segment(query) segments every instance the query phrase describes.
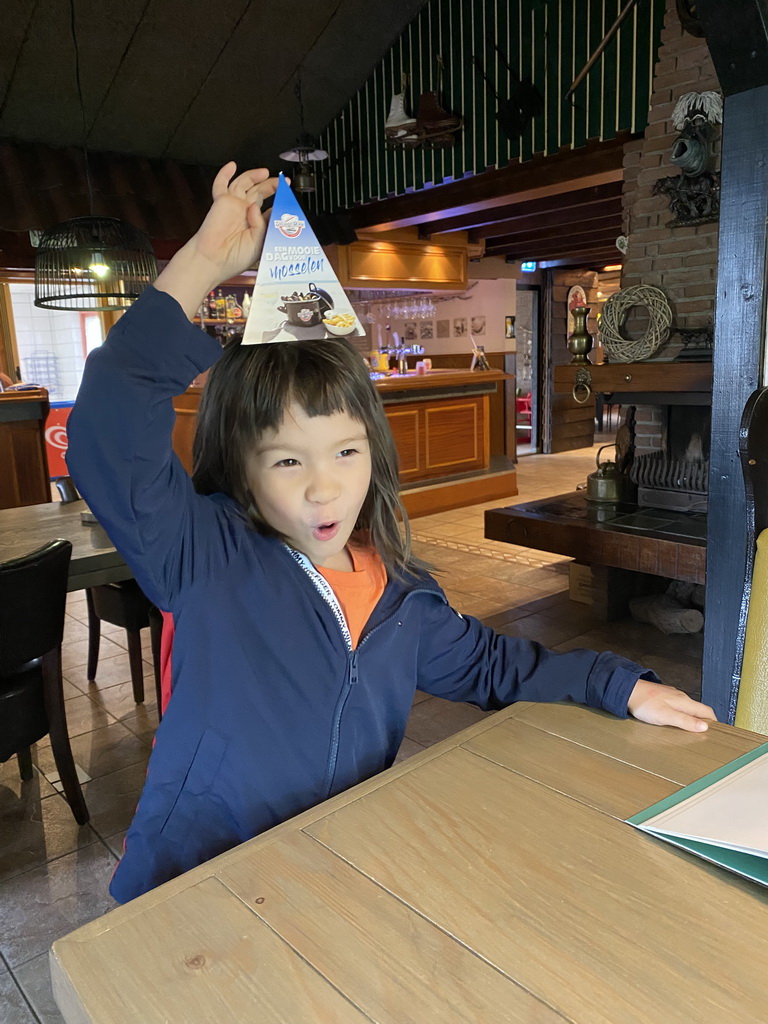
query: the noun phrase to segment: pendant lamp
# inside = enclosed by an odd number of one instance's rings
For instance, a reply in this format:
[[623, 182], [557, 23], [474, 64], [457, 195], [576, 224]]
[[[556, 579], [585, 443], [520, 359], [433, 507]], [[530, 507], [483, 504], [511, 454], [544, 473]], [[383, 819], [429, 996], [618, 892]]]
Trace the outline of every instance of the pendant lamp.
[[104, 311], [128, 308], [157, 276], [157, 264], [149, 239], [143, 232], [129, 224], [115, 218], [88, 216], [75, 218], [59, 224], [43, 233], [37, 250], [35, 264], [35, 306], [49, 309]]
[[297, 169], [291, 173], [291, 184], [295, 192], [308, 193], [316, 191], [316, 181], [312, 163], [328, 159], [328, 153], [316, 147], [314, 142], [304, 129], [304, 109], [303, 105], [300, 68], [294, 91], [299, 103], [301, 135], [295, 147], [279, 154], [281, 159], [285, 161], [298, 164]]
[[87, 134], [80, 77], [79, 56], [75, 26], [74, 0], [70, 0], [70, 23], [75, 55], [75, 70], [83, 129], [83, 157], [88, 191], [90, 216], [70, 219], [43, 232], [35, 256], [35, 306], [50, 309], [96, 311], [120, 310], [129, 307], [157, 276], [158, 268], [149, 238], [144, 232], [121, 220], [93, 215], [93, 199], [86, 141]]

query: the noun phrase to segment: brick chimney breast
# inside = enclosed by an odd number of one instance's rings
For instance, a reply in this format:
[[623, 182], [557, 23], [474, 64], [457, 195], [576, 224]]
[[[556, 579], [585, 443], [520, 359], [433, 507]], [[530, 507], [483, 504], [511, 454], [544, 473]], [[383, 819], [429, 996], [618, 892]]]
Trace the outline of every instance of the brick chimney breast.
[[[671, 160], [673, 144], [678, 134], [672, 122], [672, 113], [681, 95], [721, 90], [705, 40], [683, 32], [677, 13], [675, 0], [667, 0], [665, 19], [653, 82], [649, 120], [643, 138], [626, 143], [624, 157], [623, 226], [629, 248], [623, 264], [621, 287], [653, 285], [665, 292], [673, 312], [673, 328], [704, 328], [714, 321], [718, 238], [718, 223], [666, 226], [673, 218], [664, 195], [652, 195], [656, 179], [680, 173]], [[636, 409], [636, 454], [658, 451], [663, 443], [663, 417], [658, 409], [649, 407]], [[624, 329], [627, 337], [641, 337], [647, 328], [647, 317], [641, 308], [629, 313]], [[682, 345], [674, 333], [655, 357], [668, 360]], [[717, 127], [713, 147], [713, 170], [720, 166], [721, 131]]]

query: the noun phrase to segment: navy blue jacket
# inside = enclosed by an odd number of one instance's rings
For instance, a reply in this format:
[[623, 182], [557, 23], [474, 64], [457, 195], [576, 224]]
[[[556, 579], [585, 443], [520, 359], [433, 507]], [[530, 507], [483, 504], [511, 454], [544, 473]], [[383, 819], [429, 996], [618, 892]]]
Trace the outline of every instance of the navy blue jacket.
[[275, 538], [260, 535], [235, 501], [224, 495], [200, 496], [172, 450], [173, 399], [221, 354], [218, 343], [188, 321], [174, 298], [150, 288], [112, 330], [105, 344], [89, 356], [80, 393], [69, 420], [68, 464], [75, 482], [151, 600], [174, 616], [173, 696], [159, 726], [144, 788], [110, 892], [124, 902], [390, 766], [399, 748], [416, 688], [438, 696], [495, 710], [518, 700], [551, 701], [568, 699], [626, 716], [628, 695], [643, 669], [613, 654], [579, 651], [557, 654], [522, 639], [497, 635], [473, 618], [456, 613], [433, 578], [390, 579], [354, 651], [331, 590], [307, 559]]

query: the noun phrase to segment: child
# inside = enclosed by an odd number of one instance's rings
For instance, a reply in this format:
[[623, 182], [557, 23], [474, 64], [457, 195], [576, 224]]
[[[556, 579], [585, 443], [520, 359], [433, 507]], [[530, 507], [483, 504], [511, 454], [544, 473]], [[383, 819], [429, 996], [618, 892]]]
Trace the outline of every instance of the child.
[[[160, 724], [142, 795], [110, 891], [124, 902], [388, 767], [398, 753], [416, 686], [431, 694], [495, 710], [518, 700], [571, 700], [648, 721], [700, 732], [714, 713], [620, 656], [579, 650], [557, 655], [527, 641], [500, 635], [451, 609], [440, 587], [413, 556], [400, 530], [396, 453], [380, 402], [360, 357], [344, 339], [251, 346], [232, 344], [222, 354], [217, 342], [189, 323], [205, 294], [255, 262], [265, 233], [260, 203], [276, 189], [266, 170], [240, 174], [228, 163], [214, 180], [213, 205], [200, 229], [88, 360], [82, 387], [69, 421], [69, 466], [77, 484], [150, 598], [173, 618], [172, 697]], [[172, 452], [173, 398], [214, 362], [200, 411], [193, 484]]]

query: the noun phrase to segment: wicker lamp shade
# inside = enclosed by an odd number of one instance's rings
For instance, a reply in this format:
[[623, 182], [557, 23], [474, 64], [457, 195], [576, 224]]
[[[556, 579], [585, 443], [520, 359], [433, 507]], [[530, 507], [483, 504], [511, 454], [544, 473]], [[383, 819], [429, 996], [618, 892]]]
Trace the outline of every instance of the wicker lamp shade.
[[116, 218], [90, 216], [71, 219], [48, 230], [41, 237], [35, 259], [35, 305], [42, 308], [93, 311], [121, 310], [129, 307], [157, 276], [158, 268], [149, 238], [140, 230]]

